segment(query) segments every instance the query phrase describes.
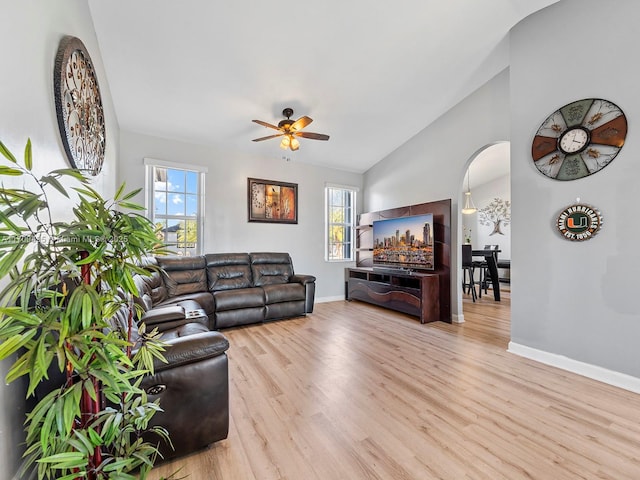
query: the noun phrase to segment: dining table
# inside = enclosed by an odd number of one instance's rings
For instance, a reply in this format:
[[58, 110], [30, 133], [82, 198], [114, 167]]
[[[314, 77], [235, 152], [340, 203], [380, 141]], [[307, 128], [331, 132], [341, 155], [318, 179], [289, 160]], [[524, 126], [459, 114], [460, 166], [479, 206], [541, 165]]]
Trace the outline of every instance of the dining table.
[[[500, 301], [500, 284], [498, 274], [497, 261], [497, 257], [501, 250], [497, 249], [472, 249], [472, 256], [477, 257], [483, 257], [486, 261], [488, 270], [491, 276], [492, 284], [492, 288], [494, 295], [494, 301]], [[480, 291], [482, 288], [482, 283], [480, 286]], [[481, 297], [481, 290], [480, 295]]]

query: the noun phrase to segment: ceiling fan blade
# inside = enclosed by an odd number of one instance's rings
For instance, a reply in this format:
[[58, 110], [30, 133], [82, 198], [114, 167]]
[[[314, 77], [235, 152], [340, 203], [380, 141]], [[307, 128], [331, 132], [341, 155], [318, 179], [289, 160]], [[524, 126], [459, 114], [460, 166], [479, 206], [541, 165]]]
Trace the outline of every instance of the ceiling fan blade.
[[329, 140], [329, 135], [316, 133], [308, 132], [294, 132], [294, 135], [305, 138], [319, 140]]
[[270, 139], [282, 136], [285, 134], [283, 133], [279, 133], [281, 134], [277, 134], [259, 138], [255, 139], [251, 140], [255, 142], [256, 142]]
[[252, 120], [252, 121], [263, 126], [277, 130], [280, 130], [280, 128], [276, 126], [260, 120], [254, 120], [256, 119]]
[[294, 122], [290, 127], [290, 131], [294, 132], [300, 130], [308, 125], [313, 121], [310, 117], [306, 116], [303, 116]]

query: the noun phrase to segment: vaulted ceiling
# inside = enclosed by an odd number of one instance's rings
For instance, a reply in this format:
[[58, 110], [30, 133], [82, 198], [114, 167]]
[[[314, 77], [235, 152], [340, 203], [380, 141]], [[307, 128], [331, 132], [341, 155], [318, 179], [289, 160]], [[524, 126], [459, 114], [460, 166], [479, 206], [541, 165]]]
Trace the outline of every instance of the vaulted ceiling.
[[[286, 156], [293, 160], [363, 173], [508, 65], [507, 33], [522, 18], [559, 0], [402, 0], [395, 2], [372, 2], [368, 0], [325, 0], [318, 2], [176, 0], [88, 0], [120, 127], [131, 131], [279, 159]], [[285, 107], [294, 108], [294, 119], [306, 114], [315, 120], [304, 130], [331, 135], [329, 142], [303, 139], [297, 152], [280, 150], [278, 139], [255, 143], [252, 139], [276, 133], [250, 121], [256, 119], [277, 124]]]

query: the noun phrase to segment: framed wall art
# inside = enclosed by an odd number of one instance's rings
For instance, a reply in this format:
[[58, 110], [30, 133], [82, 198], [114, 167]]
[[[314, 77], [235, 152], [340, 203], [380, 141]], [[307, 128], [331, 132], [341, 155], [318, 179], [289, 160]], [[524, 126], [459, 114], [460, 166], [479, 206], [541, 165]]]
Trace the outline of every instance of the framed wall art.
[[248, 178], [248, 222], [283, 223], [298, 224], [298, 185], [293, 183], [288, 183], [276, 181], [252, 178]]
[[104, 111], [97, 77], [90, 55], [81, 40], [72, 36], [64, 36], [60, 42], [55, 60], [54, 71], [54, 93], [59, 130], [66, 155], [71, 166], [86, 175], [95, 176], [100, 173], [105, 157], [105, 145], [106, 137]]

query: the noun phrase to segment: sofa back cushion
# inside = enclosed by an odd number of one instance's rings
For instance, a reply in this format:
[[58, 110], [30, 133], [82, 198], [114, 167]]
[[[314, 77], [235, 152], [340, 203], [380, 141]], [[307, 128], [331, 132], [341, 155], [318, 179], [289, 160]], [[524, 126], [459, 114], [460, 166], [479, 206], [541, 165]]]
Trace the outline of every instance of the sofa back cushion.
[[158, 265], [164, 270], [164, 281], [167, 291], [168, 297], [174, 297], [180, 295], [199, 292], [203, 292], [207, 290], [207, 284], [205, 264], [205, 258], [202, 256], [189, 257], [173, 256], [157, 257]]
[[146, 268], [150, 273], [150, 275], [145, 275], [135, 274], [133, 278], [139, 294], [135, 301], [144, 308], [145, 312], [153, 306], [167, 299], [168, 294], [160, 271], [155, 257], [144, 257], [139, 261], [139, 266]]
[[251, 267], [253, 278], [254, 286], [258, 286], [288, 283], [294, 273], [291, 259], [288, 253], [260, 252], [249, 254], [251, 261]]
[[252, 277], [249, 254], [245, 253], [220, 253], [218, 254], [209, 254], [205, 255], [208, 284], [208, 288], [210, 292], [234, 289], [252, 287]]

